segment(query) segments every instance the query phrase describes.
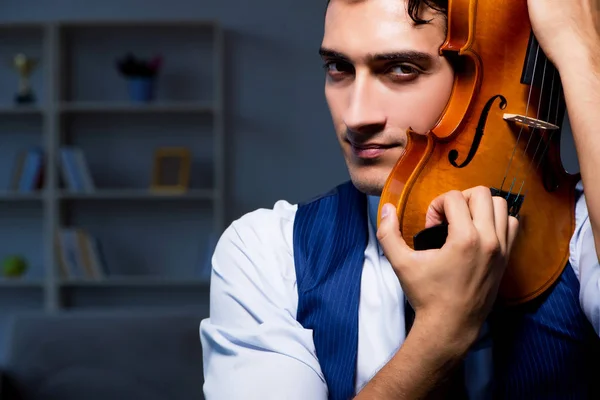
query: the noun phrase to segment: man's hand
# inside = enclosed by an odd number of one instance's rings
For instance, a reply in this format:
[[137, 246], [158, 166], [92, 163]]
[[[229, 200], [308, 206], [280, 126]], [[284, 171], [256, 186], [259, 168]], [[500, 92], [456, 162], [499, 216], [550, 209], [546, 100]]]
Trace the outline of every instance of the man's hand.
[[414, 324], [404, 343], [390, 360], [359, 393], [356, 399], [426, 398], [446, 389], [444, 383], [453, 369], [464, 357], [477, 335], [494, 302], [518, 228], [517, 219], [508, 216], [507, 203], [503, 198], [492, 197], [489, 188], [477, 187], [463, 192], [453, 191], [440, 196], [431, 203], [426, 218], [426, 227], [444, 222], [448, 223], [448, 236], [443, 248], [415, 252], [406, 243], [401, 235], [394, 207], [388, 203], [384, 206], [377, 236], [387, 257], [395, 271], [408, 298], [416, 313]]
[[445, 245], [440, 249], [413, 251], [402, 238], [394, 207], [390, 204], [385, 205], [382, 213], [383, 217], [377, 235], [387, 257], [400, 280], [403, 290], [415, 311], [416, 320], [429, 326], [440, 328], [439, 334], [444, 334], [447, 340], [465, 340], [461, 344], [468, 347], [476, 337], [496, 298], [497, 293], [518, 228], [517, 219], [508, 216], [506, 199], [492, 196], [488, 188], [478, 187], [463, 192], [452, 191], [438, 197], [432, 202], [427, 215], [427, 227], [444, 222], [448, 222], [448, 235]]

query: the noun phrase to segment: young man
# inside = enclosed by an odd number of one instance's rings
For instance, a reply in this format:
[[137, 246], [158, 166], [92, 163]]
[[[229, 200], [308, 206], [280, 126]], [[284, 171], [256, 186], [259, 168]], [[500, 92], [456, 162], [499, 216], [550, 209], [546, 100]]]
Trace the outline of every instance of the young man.
[[[530, 20], [542, 48], [558, 68], [562, 80], [586, 194], [576, 204], [577, 224], [571, 243], [570, 261], [556, 285], [534, 302], [495, 319], [493, 326], [486, 324], [519, 223], [507, 214], [506, 203], [483, 188], [448, 193], [435, 200], [429, 214], [434, 221], [446, 217], [450, 225], [447, 246], [427, 253], [408, 250], [400, 234], [394, 208], [386, 207], [387, 216], [376, 230], [376, 214], [382, 187], [404, 148], [407, 127], [424, 133], [435, 124], [451, 93], [454, 71], [438, 50], [446, 36], [445, 2], [441, 0], [331, 0], [326, 15], [322, 51], [326, 73], [325, 93], [352, 182], [299, 206], [279, 200], [271, 210], [256, 210], [235, 221], [222, 235], [213, 258], [210, 319], [202, 321], [200, 328], [205, 360], [205, 394], [208, 399], [416, 399], [443, 393], [453, 398], [527, 398], [590, 398], [597, 386], [600, 321], [600, 268], [596, 248], [600, 249], [600, 187], [596, 173], [600, 168], [600, 134], [600, 42], [594, 23], [594, 0], [528, 0]], [[415, 320], [406, 336], [405, 299], [414, 307]], [[424, 24], [414, 24], [419, 18], [430, 21]]]

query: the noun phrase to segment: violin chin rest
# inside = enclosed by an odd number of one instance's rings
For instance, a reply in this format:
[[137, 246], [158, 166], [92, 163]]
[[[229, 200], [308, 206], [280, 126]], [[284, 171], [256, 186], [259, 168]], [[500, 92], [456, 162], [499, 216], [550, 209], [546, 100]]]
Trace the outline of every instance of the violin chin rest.
[[448, 233], [448, 223], [443, 223], [438, 225], [427, 228], [414, 235], [413, 239], [414, 241], [414, 249], [419, 250], [438, 249], [442, 247], [445, 243]]

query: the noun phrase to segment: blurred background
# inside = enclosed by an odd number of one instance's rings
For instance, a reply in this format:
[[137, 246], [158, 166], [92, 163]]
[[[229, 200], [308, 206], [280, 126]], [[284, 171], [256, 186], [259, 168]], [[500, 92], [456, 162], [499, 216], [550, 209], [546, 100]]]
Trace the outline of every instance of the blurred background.
[[198, 325], [208, 314], [210, 255], [216, 239], [232, 220], [259, 207], [270, 207], [281, 198], [293, 203], [330, 188], [347, 177], [323, 96], [323, 72], [318, 54], [326, 2], [267, 1], [113, 0], [99, 2], [64, 0], [7, 0], [0, 2], [0, 300], [0, 367], [4, 396], [16, 387], [27, 399], [182, 399], [201, 398], [202, 368]]
[[[0, 362], [2, 399], [202, 399], [202, 360], [198, 330], [200, 320], [208, 316], [210, 258], [216, 239], [231, 221], [256, 208], [270, 207], [281, 198], [296, 203], [348, 179], [323, 95], [323, 72], [317, 51], [322, 37], [325, 0], [306, 3], [288, 0], [223, 1], [167, 0], [3, 0], [0, 4]], [[570, 137], [564, 143], [566, 166], [577, 169]]]

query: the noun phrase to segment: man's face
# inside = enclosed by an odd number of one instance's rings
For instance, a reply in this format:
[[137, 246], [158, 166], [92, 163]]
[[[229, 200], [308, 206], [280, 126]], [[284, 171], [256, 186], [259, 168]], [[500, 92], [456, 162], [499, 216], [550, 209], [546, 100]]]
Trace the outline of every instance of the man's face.
[[404, 0], [331, 0], [325, 18], [325, 28], [321, 52], [326, 68], [325, 93], [336, 131], [351, 178], [358, 189], [368, 194], [380, 195], [388, 175], [404, 150], [408, 128], [424, 134], [435, 125], [445, 107], [451, 93], [453, 82], [453, 71], [447, 60], [439, 55], [439, 49], [445, 38], [445, 22], [444, 17], [428, 9], [420, 16], [434, 19], [430, 24], [416, 26], [408, 15]]

